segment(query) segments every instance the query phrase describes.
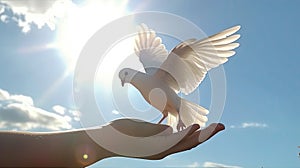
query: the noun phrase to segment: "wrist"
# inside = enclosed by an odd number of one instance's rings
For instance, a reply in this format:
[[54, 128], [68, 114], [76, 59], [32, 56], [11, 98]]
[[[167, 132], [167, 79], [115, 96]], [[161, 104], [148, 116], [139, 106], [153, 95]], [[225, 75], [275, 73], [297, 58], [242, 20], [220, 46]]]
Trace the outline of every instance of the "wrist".
[[73, 156], [72, 159], [78, 164], [82, 166], [87, 166], [92, 164], [98, 161], [109, 157], [113, 157], [117, 155], [109, 151], [102, 147], [98, 144], [88, 135], [87, 131], [100, 131], [98, 130], [102, 128], [99, 128], [95, 130], [87, 129], [89, 130], [81, 130], [73, 132], [70, 132], [67, 139], [68, 139], [72, 142], [71, 147]]

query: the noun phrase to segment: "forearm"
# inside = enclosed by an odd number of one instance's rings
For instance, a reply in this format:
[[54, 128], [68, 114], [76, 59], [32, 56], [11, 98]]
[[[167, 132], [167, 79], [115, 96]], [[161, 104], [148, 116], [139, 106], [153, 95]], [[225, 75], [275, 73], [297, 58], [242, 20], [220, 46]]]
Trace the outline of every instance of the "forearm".
[[88, 136], [84, 130], [74, 131], [55, 133], [29, 133], [7, 132], [0, 132], [0, 166], [20, 166], [25, 167], [29, 166], [46, 167], [84, 167], [104, 158], [113, 156], [113, 154], [102, 148], [98, 145]]

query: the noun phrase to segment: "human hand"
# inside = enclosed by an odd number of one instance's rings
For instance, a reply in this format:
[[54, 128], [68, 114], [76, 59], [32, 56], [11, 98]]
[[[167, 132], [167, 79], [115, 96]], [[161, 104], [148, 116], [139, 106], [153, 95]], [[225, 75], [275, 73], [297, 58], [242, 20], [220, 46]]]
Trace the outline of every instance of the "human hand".
[[58, 132], [50, 132], [40, 133], [26, 132], [4, 131], [0, 132], [0, 146], [1, 148], [0, 167], [85, 167], [105, 158], [117, 156], [130, 157], [154, 160], [161, 159], [171, 154], [188, 150], [202, 143], [210, 138], [220, 131], [224, 129], [223, 124], [212, 124], [203, 130], [199, 130], [199, 125], [194, 125], [174, 134], [172, 128], [168, 126], [149, 123], [144, 121], [129, 119], [120, 119], [100, 127]]
[[107, 150], [113, 153], [117, 156], [129, 157], [147, 159], [154, 160], [161, 159], [169, 155], [191, 149], [206, 141], [212, 137], [219, 132], [225, 129], [224, 125], [220, 123], [215, 123], [210, 125], [203, 130], [199, 130], [199, 125], [195, 124], [179, 132], [173, 133], [172, 128], [166, 125], [156, 124], [149, 123], [144, 121], [133, 119], [118, 119], [103, 127], [101, 134], [97, 134], [102, 136], [96, 139], [97, 143]]

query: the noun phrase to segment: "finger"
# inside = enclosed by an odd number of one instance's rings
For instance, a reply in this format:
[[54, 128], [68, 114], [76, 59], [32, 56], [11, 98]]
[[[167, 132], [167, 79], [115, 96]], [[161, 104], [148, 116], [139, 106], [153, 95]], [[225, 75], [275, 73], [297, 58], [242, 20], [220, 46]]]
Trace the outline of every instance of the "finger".
[[[115, 133], [110, 137], [104, 137], [107, 139], [107, 143], [109, 143], [113, 140], [114, 140], [118, 141], [114, 143], [113, 148], [116, 148], [118, 154], [121, 156], [131, 157], [153, 159], [152, 156], [158, 158], [159, 154], [163, 153], [168, 150], [174, 147], [175, 146], [186, 137], [192, 134], [200, 127], [197, 125], [193, 125], [182, 131], [168, 135], [160, 136], [137, 137], [127, 136], [121, 135], [117, 133]], [[105, 129], [109, 131], [110, 132], [115, 132], [107, 129], [109, 128]], [[113, 129], [115, 128], [110, 127]], [[104, 138], [100, 139], [103, 140]]]
[[[197, 146], [205, 141], [209, 139], [217, 133], [222, 130], [224, 130], [224, 128], [223, 124], [212, 124], [207, 128], [195, 132], [191, 135], [185, 140], [180, 142], [180, 144], [178, 144], [175, 150], [177, 150], [177, 152], [188, 150], [189, 150]], [[201, 142], [199, 139], [201, 135], [203, 138], [203, 140]], [[205, 133], [206, 136], [204, 136], [203, 136]], [[214, 129], [213, 131], [211, 130]]]
[[171, 127], [166, 128], [165, 130], [163, 130], [155, 135], [156, 136], [167, 136], [172, 134], [173, 132], [173, 128]]
[[200, 128], [200, 125], [198, 124], [192, 124], [194, 125], [190, 126], [190, 129], [186, 136], [187, 137], [191, 135]]
[[175, 153], [189, 149], [198, 145], [199, 143], [198, 139], [199, 133], [195, 132], [200, 128], [200, 125], [196, 124], [195, 124], [184, 130], [189, 132], [186, 133], [186, 134], [178, 144], [177, 144], [166, 152], [170, 154]]
[[[205, 130], [200, 130], [192, 133], [192, 134], [181, 141], [175, 146], [170, 149], [163, 154], [168, 155], [175, 153], [184, 151], [189, 150], [197, 146], [205, 141], [209, 139], [217, 133], [225, 129], [224, 125], [222, 124], [211, 124], [211, 125], [204, 129]], [[199, 140], [200, 136], [203, 139]]]
[[[185, 136], [185, 137], [174, 146], [163, 152], [153, 156], [145, 158], [148, 159], [161, 159], [171, 154], [172, 154], [184, 151], [189, 150], [197, 146], [210, 138], [220, 131], [225, 129], [224, 125], [222, 124], [213, 124], [203, 130], [196, 131], [198, 128], [199, 130], [199, 125], [194, 125], [178, 133], [181, 134], [185, 132], [183, 131], [188, 131]], [[203, 139], [200, 143], [199, 138], [200, 134], [202, 135], [205, 133], [207, 135], [205, 139]], [[210, 132], [212, 134], [207, 134]], [[204, 133], [201, 132], [205, 131], [204, 132]], [[212, 129], [214, 130], [209, 130]]]
[[[191, 135], [197, 130], [201, 127], [197, 124], [193, 124], [195, 125], [192, 125], [189, 127], [185, 129], [184, 128], [184, 133], [183, 130], [179, 132], [176, 133], [180, 134], [184, 134], [183, 139]], [[166, 129], [165, 130], [158, 134], [156, 135], [159, 136], [169, 135], [173, 133], [173, 131], [172, 127], [170, 127]]]
[[180, 142], [185, 140], [183, 139], [189, 139], [188, 137], [194, 134], [200, 127], [198, 124], [194, 124], [183, 130], [179, 132], [174, 133], [166, 136], [153, 136], [153, 137], [152, 141], [155, 142], [155, 145], [152, 145], [152, 148], [157, 148], [164, 149], [154, 155], [150, 155], [146, 157], [143, 158], [147, 159], [155, 160], [157, 159], [161, 159], [166, 156], [170, 154], [174, 153], [180, 150], [182, 148], [178, 148], [177, 145], [182, 143]]
[[130, 119], [126, 118], [128, 119], [121, 119], [113, 121], [110, 125], [119, 131], [127, 135], [131, 136], [140, 137], [144, 137], [156, 135], [158, 134], [167, 135], [171, 134], [173, 132], [172, 128], [166, 125], [156, 124], [151, 123], [140, 120], [134, 119]]
[[199, 132], [199, 136], [198, 139], [199, 143], [202, 143], [206, 141], [219, 132], [225, 129], [225, 126], [221, 123], [214, 123], [208, 126], [208, 127], [204, 129]]

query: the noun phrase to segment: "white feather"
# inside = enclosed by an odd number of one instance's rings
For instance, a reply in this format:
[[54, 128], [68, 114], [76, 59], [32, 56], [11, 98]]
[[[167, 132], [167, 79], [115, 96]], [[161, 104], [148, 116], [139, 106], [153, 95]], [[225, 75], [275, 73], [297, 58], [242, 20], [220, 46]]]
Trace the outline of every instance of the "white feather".
[[[197, 41], [193, 39], [188, 40], [181, 43], [176, 46], [171, 52], [168, 57], [160, 67], [165, 71], [163, 72], [156, 71], [156, 75], [161, 78], [169, 74], [176, 80], [180, 91], [186, 95], [194, 91], [199, 85], [202, 81], [206, 75], [207, 71], [220, 65], [227, 62], [227, 57], [232, 57], [235, 53], [235, 51], [231, 51], [240, 45], [233, 42], [240, 38], [240, 34], [235, 34], [240, 28], [240, 26], [235, 26], [209, 37], [202, 40]], [[168, 72], [168, 74], [163, 74], [164, 72]]]
[[195, 123], [199, 124], [201, 127], [205, 127], [205, 123], [209, 120], [208, 119], [206, 115], [210, 112], [208, 110], [203, 107], [200, 106], [200, 105], [190, 102], [186, 100], [182, 99], [181, 102], [181, 104], [179, 114], [180, 115], [182, 120], [186, 127], [187, 127]]
[[147, 72], [149, 67], [150, 68], [154, 68], [152, 67], [158, 68], [160, 67], [162, 63], [166, 60], [168, 53], [165, 47], [162, 43], [161, 37], [157, 37], [155, 31], [149, 29], [147, 25], [143, 24], [140, 25], [140, 30], [137, 35], [135, 39], [135, 45], [134, 50], [137, 56], [138, 56], [146, 71]]
[[[136, 37], [134, 51], [143, 65], [147, 74], [144, 74], [140, 72], [132, 73], [130, 74], [136, 76], [130, 83], [134, 85], [142, 94], [147, 101], [151, 104], [148, 93], [153, 89], [161, 87], [167, 99], [165, 108], [159, 110], [164, 114], [168, 113], [167, 123], [174, 128], [178, 128], [180, 120], [187, 127], [195, 123], [199, 124], [203, 128], [208, 119], [206, 115], [210, 112], [199, 105], [180, 98], [176, 93], [181, 92], [185, 94], [188, 94], [194, 91], [205, 77], [209, 70], [227, 62], [229, 57], [233, 56], [235, 53], [234, 49], [239, 47], [239, 43], [234, 42], [240, 38], [240, 34], [235, 34], [240, 28], [240, 26], [236, 26], [201, 40], [191, 39], [179, 43], [169, 54], [162, 42], [161, 38], [157, 37], [155, 31], [151, 30], [145, 24], [141, 24], [140, 29]], [[153, 100], [152, 102], [154, 107], [157, 107]], [[133, 71], [132, 69], [127, 72]], [[160, 100], [159, 96], [157, 99]]]

